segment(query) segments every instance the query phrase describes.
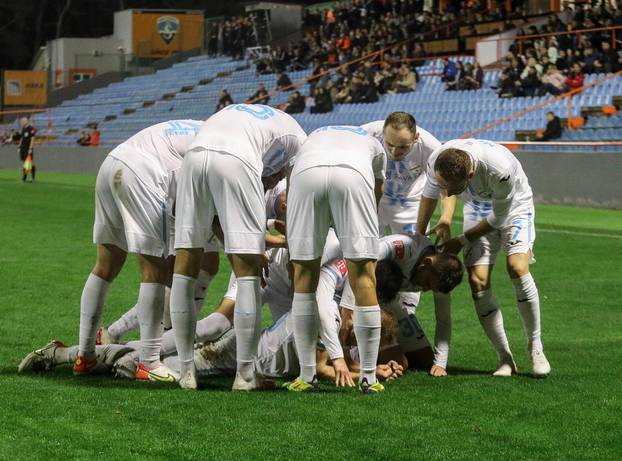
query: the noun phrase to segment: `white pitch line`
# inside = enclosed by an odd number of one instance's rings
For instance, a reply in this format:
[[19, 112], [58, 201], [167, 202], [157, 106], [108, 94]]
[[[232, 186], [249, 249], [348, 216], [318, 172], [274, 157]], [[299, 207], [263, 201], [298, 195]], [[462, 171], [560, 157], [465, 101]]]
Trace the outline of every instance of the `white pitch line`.
[[561, 234], [573, 235], [591, 237], [601, 237], [617, 239], [622, 239], [622, 235], [618, 234], [593, 233], [588, 232], [572, 231], [567, 230], [545, 229], [536, 227], [536, 233], [541, 232], [547, 232]]

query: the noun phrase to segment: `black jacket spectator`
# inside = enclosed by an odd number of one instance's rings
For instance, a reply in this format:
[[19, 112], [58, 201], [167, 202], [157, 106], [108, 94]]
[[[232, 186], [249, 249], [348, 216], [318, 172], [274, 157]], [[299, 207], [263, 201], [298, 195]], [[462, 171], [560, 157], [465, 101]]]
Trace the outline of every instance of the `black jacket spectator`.
[[291, 87], [292, 83], [288, 75], [284, 72], [280, 72], [277, 76], [277, 80], [276, 89], [282, 91], [289, 91], [293, 90], [293, 87]]
[[249, 103], [251, 102], [255, 104], [262, 104], [267, 105], [270, 99], [267, 91], [261, 82], [258, 86], [257, 91], [245, 102]]
[[329, 94], [323, 87], [315, 87], [314, 96], [314, 104], [311, 108], [311, 113], [324, 113], [329, 112], [333, 110], [333, 103]]
[[216, 111], [218, 111], [229, 105], [233, 104], [233, 101], [227, 89], [222, 89], [220, 93], [220, 98], [218, 104], [216, 108]]
[[546, 128], [542, 136], [535, 139], [538, 141], [547, 141], [560, 138], [562, 134], [562, 127], [560, 118], [554, 115], [553, 112], [547, 112], [547, 123]]
[[289, 114], [300, 113], [304, 111], [305, 107], [305, 100], [299, 91], [294, 91], [290, 96], [286, 105], [283, 111]]

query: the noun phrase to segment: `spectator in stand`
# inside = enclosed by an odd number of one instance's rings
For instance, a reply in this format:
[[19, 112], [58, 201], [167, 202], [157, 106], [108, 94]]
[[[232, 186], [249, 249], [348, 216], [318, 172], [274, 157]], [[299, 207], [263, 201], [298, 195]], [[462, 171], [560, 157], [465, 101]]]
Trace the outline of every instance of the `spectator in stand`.
[[590, 45], [585, 48], [584, 55], [584, 59], [583, 63], [584, 63], [583, 69], [586, 74], [594, 73], [594, 61], [600, 58], [600, 53], [595, 52], [594, 48]]
[[466, 74], [466, 85], [465, 89], [470, 90], [477, 90], [481, 88], [483, 84], [484, 73], [482, 68], [480, 64], [476, 62], [473, 66], [468, 65], [469, 69]]
[[287, 103], [283, 109], [287, 114], [301, 113], [305, 110], [305, 99], [297, 89], [289, 97]]
[[[519, 88], [517, 88], [516, 81], [511, 78], [509, 72], [505, 70], [501, 72], [500, 77], [495, 87], [491, 87], [497, 91], [497, 93], [500, 98], [509, 98], [517, 96], [519, 93]], [[518, 81], [519, 85], [521, 83]]]
[[569, 89], [576, 89], [582, 87], [584, 82], [584, 76], [581, 65], [580, 63], [574, 63], [571, 70], [566, 78], [565, 82]]
[[443, 58], [443, 63], [444, 65], [441, 77], [442, 82], [453, 82], [455, 78], [457, 72], [457, 68], [455, 63], [447, 58]]
[[263, 83], [259, 83], [257, 90], [246, 102], [247, 103], [262, 104], [267, 105], [270, 99], [268, 92], [265, 87]]
[[383, 64], [380, 69], [378, 69], [374, 75], [373, 81], [375, 86], [380, 94], [384, 94], [388, 92], [391, 88], [393, 84], [395, 77], [392, 67], [388, 64]]
[[622, 59], [620, 55], [616, 50], [612, 49], [610, 43], [607, 41], [603, 41], [601, 44], [601, 61], [603, 65], [605, 72], [611, 73], [616, 72], [622, 68]]
[[456, 72], [452, 78], [446, 81], [446, 90], [449, 91], [462, 90], [465, 85], [465, 76], [464, 67], [461, 61], [457, 61], [455, 65], [456, 69]]
[[77, 139], [76, 143], [82, 146], [86, 146], [90, 145], [91, 141], [91, 136], [86, 131], [82, 131], [80, 136], [78, 140]]
[[565, 82], [565, 78], [562, 73], [558, 71], [555, 65], [551, 64], [548, 69], [545, 75], [541, 79], [542, 83], [539, 94], [542, 95], [549, 93], [553, 95], [558, 95], [566, 91], [567, 87]]
[[285, 72], [282, 71], [277, 74], [277, 78], [276, 89], [280, 91], [289, 91], [293, 90], [292, 83], [289, 77]]
[[521, 73], [520, 77], [523, 81], [527, 76], [530, 68], [534, 70], [535, 70], [537, 77], [539, 78], [541, 77], [543, 73], [543, 69], [542, 65], [537, 62], [536, 58], [532, 57], [531, 57], [529, 58], [528, 59], [527, 64]]
[[428, 55], [427, 54], [422, 44], [420, 43], [416, 43], [415, 46], [412, 57], [413, 59], [413, 64], [415, 67], [419, 67], [423, 65], [425, 60], [424, 58]]
[[568, 70], [570, 66], [566, 51], [563, 50], [559, 50], [558, 58], [557, 59], [555, 63], [556, 66], [559, 71], [564, 72]]
[[375, 87], [362, 72], [361, 74], [356, 75], [357, 82], [358, 84], [352, 95], [351, 103], [373, 103], [378, 101], [379, 97], [377, 91]]
[[542, 84], [536, 68], [532, 66], [527, 66], [525, 70], [526, 70], [526, 76], [524, 72], [525, 77], [521, 79], [521, 85], [524, 96], [532, 97], [540, 93], [540, 91]]
[[416, 80], [416, 76], [412, 69], [408, 65], [404, 64], [399, 68], [397, 79], [392, 83], [392, 91], [399, 93], [403, 93], [415, 91], [417, 82]]
[[90, 135], [90, 146], [95, 147], [99, 146], [100, 142], [100, 138], [101, 134], [98, 128], [98, 124], [93, 124], [93, 129]]
[[219, 101], [216, 108], [216, 112], [217, 112], [227, 106], [233, 104], [233, 100], [231, 96], [226, 88], [221, 89]]
[[535, 141], [547, 141], [561, 138], [562, 132], [562, 127], [560, 118], [552, 112], [547, 112], [547, 124], [545, 129], [542, 135], [535, 138]]
[[314, 103], [310, 110], [311, 113], [324, 113], [329, 112], [333, 110], [333, 103], [329, 94], [323, 87], [317, 86], [314, 91]]

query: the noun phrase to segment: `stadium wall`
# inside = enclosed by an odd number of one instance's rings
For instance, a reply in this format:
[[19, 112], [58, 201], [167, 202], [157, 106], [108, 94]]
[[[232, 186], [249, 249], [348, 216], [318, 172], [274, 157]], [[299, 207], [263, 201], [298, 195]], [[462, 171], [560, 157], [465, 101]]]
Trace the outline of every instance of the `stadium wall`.
[[[619, 186], [620, 174], [622, 170], [622, 153], [562, 153], [540, 152], [518, 152], [518, 156], [528, 177], [538, 203], [547, 203], [600, 208], [622, 209], [622, 193]], [[111, 149], [110, 147], [37, 147], [35, 151], [35, 163], [40, 173], [44, 175], [45, 171], [51, 171], [84, 174], [96, 174], [103, 160]], [[0, 146], [0, 168], [16, 169], [21, 167], [16, 146]]]

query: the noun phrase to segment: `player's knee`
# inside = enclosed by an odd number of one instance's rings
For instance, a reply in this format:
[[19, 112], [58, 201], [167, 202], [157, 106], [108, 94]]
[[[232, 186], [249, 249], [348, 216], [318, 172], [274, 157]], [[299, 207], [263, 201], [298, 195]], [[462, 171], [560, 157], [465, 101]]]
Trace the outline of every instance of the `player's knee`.
[[512, 278], [518, 278], [523, 276], [529, 273], [529, 257], [525, 255], [513, 255], [508, 257], [507, 264], [507, 271], [511, 279]]
[[469, 275], [469, 284], [471, 288], [472, 293], [477, 293], [485, 290], [490, 287], [489, 279], [487, 277], [483, 277], [476, 272], [471, 272]]

